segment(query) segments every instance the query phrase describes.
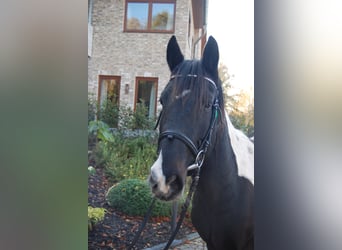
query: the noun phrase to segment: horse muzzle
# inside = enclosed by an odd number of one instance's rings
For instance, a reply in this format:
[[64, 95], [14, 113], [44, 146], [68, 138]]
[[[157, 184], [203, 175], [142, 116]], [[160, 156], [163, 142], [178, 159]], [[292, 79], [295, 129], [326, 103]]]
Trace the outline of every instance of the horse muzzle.
[[156, 197], [162, 200], [168, 201], [176, 199], [181, 195], [183, 188], [183, 182], [180, 176], [174, 174], [170, 176], [166, 177], [163, 172], [162, 167], [162, 152], [160, 152], [159, 156], [155, 163], [152, 165], [151, 169], [151, 173], [149, 177], [149, 181], [152, 192]]

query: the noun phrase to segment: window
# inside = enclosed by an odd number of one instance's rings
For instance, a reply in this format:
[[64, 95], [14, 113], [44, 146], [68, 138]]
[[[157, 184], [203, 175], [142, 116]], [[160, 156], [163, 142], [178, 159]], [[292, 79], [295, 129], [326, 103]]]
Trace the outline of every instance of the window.
[[126, 10], [125, 17], [124, 30], [130, 32], [162, 32], [171, 33], [174, 31], [175, 9], [175, 0], [126, 0]]
[[157, 95], [157, 86], [158, 78], [148, 78], [138, 77], [136, 78], [135, 101], [135, 110], [138, 103], [140, 103], [144, 104], [147, 109], [147, 114], [145, 115], [150, 118], [154, 118], [156, 113], [156, 107], [157, 101], [156, 103]]
[[114, 104], [119, 104], [120, 83], [120, 77], [118, 76], [108, 76], [100, 75], [99, 78], [99, 104], [102, 105], [109, 101]]
[[116, 127], [118, 122], [118, 112], [120, 89], [120, 82], [121, 78], [118, 76], [108, 76], [100, 75], [99, 78], [98, 101], [100, 108], [98, 115], [98, 119], [99, 119], [107, 123], [111, 127]]

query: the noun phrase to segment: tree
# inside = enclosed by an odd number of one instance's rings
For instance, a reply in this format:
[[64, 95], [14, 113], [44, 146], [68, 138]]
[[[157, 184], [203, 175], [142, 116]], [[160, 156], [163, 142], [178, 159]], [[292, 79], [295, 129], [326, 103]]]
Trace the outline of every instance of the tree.
[[152, 24], [152, 28], [157, 29], [165, 29], [167, 25], [169, 17], [169, 13], [166, 11], [164, 11], [153, 17]]
[[237, 94], [231, 94], [233, 87], [232, 86], [230, 80], [233, 76], [232, 76], [228, 73], [228, 69], [226, 65], [222, 63], [220, 63], [218, 69], [219, 77], [221, 81], [223, 94], [224, 98], [224, 102], [225, 108], [229, 111], [233, 109], [237, 106], [236, 95]]
[[227, 66], [220, 62], [219, 67], [219, 76], [221, 80], [222, 84], [222, 88], [225, 101], [225, 107], [229, 114], [231, 120], [234, 126], [239, 129], [243, 131], [246, 135], [250, 136], [254, 134], [254, 100], [251, 101], [250, 94], [245, 91], [241, 90], [237, 91], [232, 85], [230, 81], [232, 77], [228, 72]]
[[135, 18], [131, 18], [127, 20], [127, 28], [130, 29], [141, 29], [141, 25], [139, 19]]

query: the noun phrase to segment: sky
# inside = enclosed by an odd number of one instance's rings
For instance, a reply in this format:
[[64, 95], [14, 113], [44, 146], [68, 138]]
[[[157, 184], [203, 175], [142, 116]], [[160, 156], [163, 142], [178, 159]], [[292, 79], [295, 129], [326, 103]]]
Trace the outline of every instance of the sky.
[[216, 40], [218, 42], [220, 55], [220, 62], [224, 63], [228, 68], [229, 75], [234, 75], [230, 83], [235, 87], [249, 91], [254, 85], [254, 0], [209, 0], [207, 29], [208, 35], [212, 35]]

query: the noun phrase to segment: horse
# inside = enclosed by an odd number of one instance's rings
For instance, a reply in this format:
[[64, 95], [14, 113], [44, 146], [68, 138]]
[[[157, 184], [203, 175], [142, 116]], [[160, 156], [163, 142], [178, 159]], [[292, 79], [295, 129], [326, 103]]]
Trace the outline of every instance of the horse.
[[168, 42], [166, 57], [171, 74], [170, 79], [161, 94], [159, 100], [162, 106], [159, 122], [158, 158], [153, 164], [148, 178], [153, 195], [161, 200], [170, 201], [177, 199], [182, 195], [187, 177], [195, 170], [187, 166], [194, 166], [199, 168], [199, 180], [192, 202], [191, 219], [193, 224], [200, 236], [205, 242], [209, 250], [226, 249], [254, 249], [254, 144], [240, 131], [234, 128], [224, 108], [222, 88], [218, 73], [219, 50], [216, 40], [211, 36], [209, 37], [200, 60], [185, 60], [175, 36], [172, 36]]

